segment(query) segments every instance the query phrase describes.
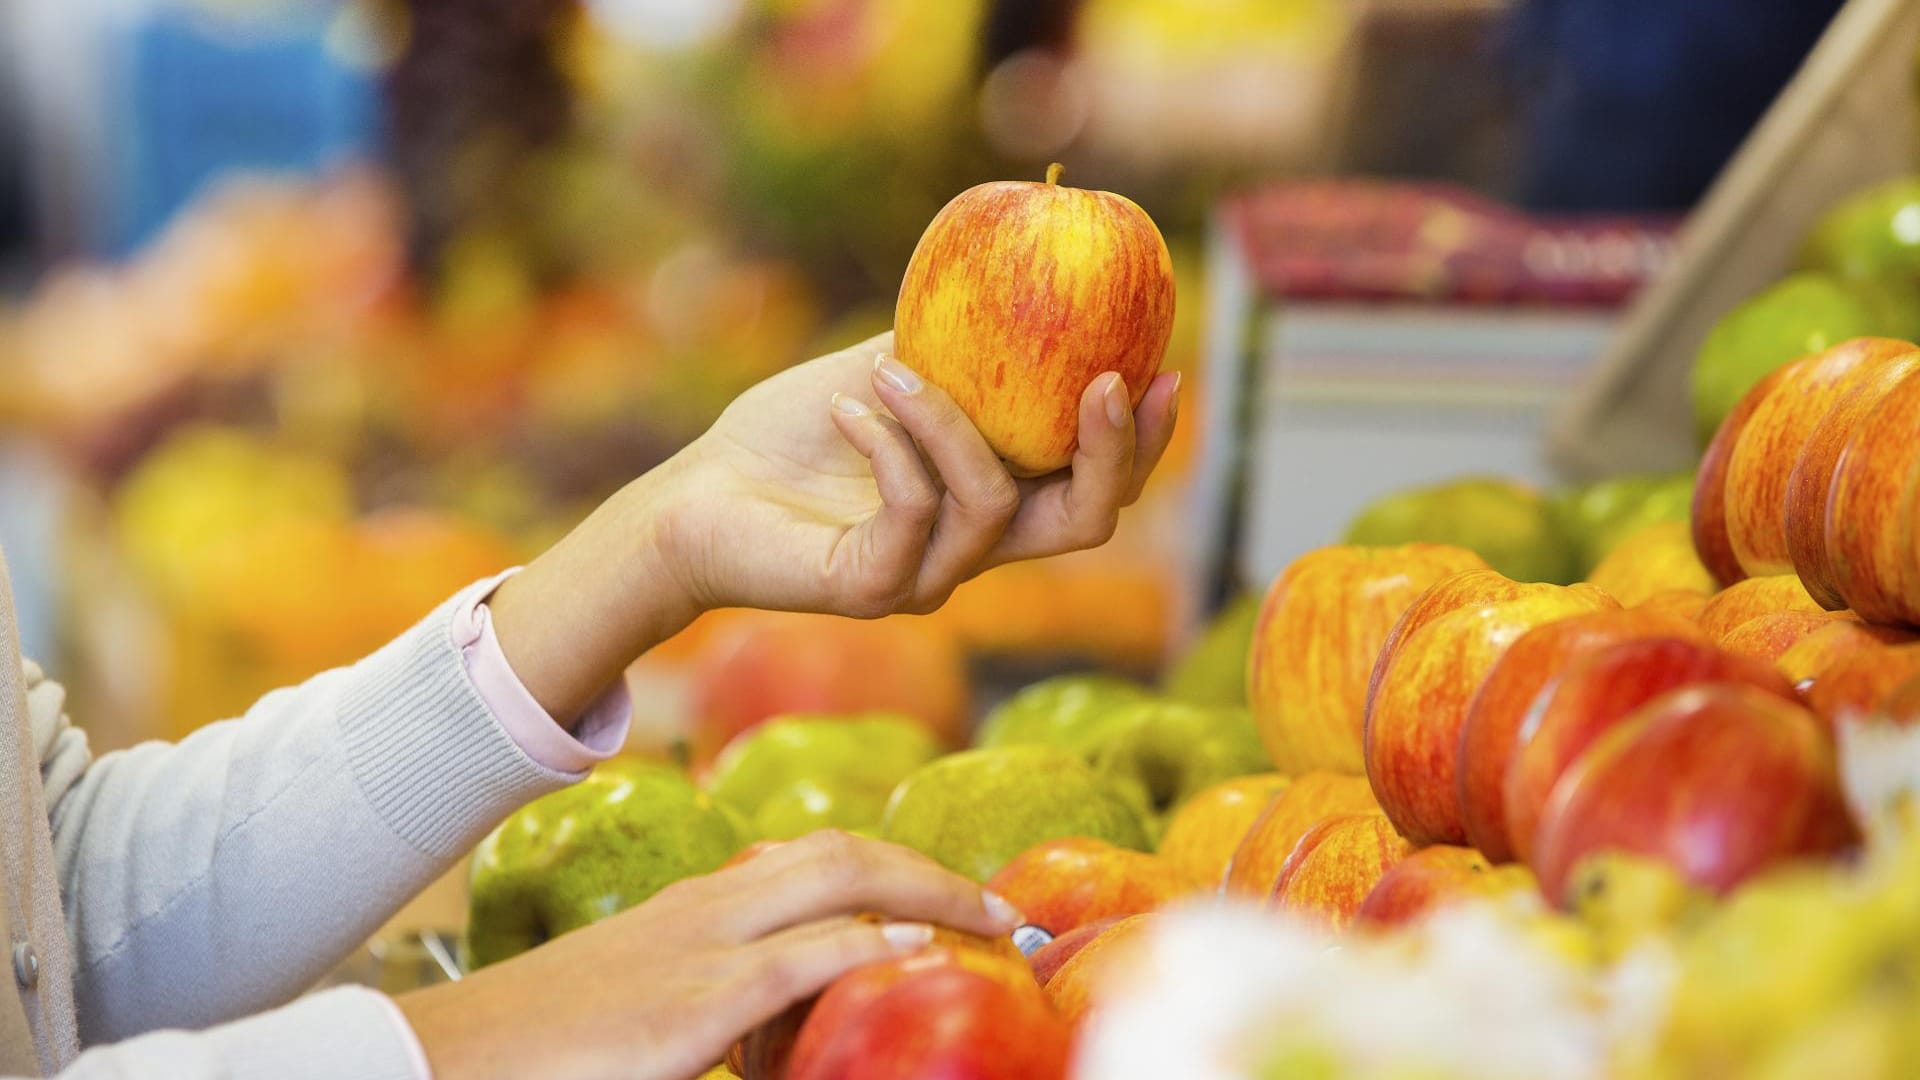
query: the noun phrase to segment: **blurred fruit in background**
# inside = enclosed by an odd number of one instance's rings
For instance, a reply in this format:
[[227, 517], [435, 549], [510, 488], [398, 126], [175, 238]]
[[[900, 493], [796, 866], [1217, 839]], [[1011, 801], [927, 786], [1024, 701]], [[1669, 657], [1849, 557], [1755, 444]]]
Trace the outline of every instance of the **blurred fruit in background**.
[[1648, 474], [1619, 476], [1561, 491], [1557, 500], [1563, 521], [1576, 546], [1579, 571], [1587, 574], [1625, 539], [1658, 522], [1688, 522], [1694, 483], [1692, 473], [1668, 475]]
[[1163, 691], [1172, 698], [1199, 705], [1244, 706], [1248, 705], [1247, 666], [1262, 599], [1260, 594], [1246, 594], [1229, 603], [1169, 667], [1162, 681]]
[[1855, 193], [1826, 211], [1803, 241], [1799, 262], [1804, 269], [1833, 273], [1845, 277], [1920, 285], [1920, 177], [1904, 176], [1888, 180]]
[[1410, 543], [1447, 544], [1473, 551], [1504, 575], [1525, 582], [1567, 583], [1577, 577], [1575, 542], [1569, 538], [1545, 493], [1529, 485], [1498, 477], [1469, 477], [1387, 495], [1364, 508], [1348, 526], [1342, 543], [1372, 546], [1393, 546]]

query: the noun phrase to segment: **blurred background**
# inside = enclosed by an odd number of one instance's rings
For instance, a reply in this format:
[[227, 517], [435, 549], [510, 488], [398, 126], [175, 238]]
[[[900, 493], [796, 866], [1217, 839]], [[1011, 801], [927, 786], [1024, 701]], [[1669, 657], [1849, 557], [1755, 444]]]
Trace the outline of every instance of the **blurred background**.
[[[1082, 663], [1150, 676], [1208, 614], [1307, 544], [1338, 539], [1353, 501], [1383, 487], [1500, 465], [1539, 485], [1557, 481], [1536, 452], [1542, 413], [1580, 378], [1631, 296], [1664, 267], [1677, 226], [1779, 92], [1839, 5], [1831, 0], [319, 0], [13, 0], [0, 9], [0, 522], [28, 650], [63, 675], [98, 747], [181, 734], [286, 683], [368, 652], [463, 583], [530, 557], [606, 495], [698, 434], [734, 394], [775, 370], [887, 328], [901, 272], [926, 221], [964, 187], [1066, 164], [1068, 182], [1128, 193], [1162, 225], [1179, 275], [1180, 319], [1167, 365], [1189, 371], [1182, 435], [1145, 500], [1107, 550], [989, 573], [915, 628], [960, 652], [983, 691]], [[672, 741], [735, 614], [721, 612], [638, 665], [643, 740]], [[1292, 390], [1257, 393], [1236, 367], [1246, 294], [1292, 300]], [[1354, 446], [1347, 475], [1308, 455], [1344, 437]], [[1225, 536], [1250, 542], [1258, 557], [1225, 558]]]

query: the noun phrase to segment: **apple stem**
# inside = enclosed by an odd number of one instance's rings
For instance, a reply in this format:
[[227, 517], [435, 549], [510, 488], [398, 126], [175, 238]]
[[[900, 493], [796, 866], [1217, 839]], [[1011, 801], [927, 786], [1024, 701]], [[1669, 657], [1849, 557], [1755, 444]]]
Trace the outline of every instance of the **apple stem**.
[[1046, 184], [1050, 186], [1057, 186], [1058, 182], [1064, 171], [1064, 165], [1060, 163], [1056, 162], [1050, 164], [1047, 169], [1045, 177]]

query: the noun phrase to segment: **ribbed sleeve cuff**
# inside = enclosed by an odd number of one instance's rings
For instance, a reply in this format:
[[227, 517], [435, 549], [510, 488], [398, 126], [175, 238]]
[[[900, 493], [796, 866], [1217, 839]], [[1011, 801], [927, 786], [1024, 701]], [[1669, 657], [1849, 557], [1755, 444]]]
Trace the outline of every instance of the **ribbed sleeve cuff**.
[[578, 777], [544, 767], [528, 756], [489, 710], [470, 677], [451, 631], [453, 613], [471, 602], [474, 591], [492, 587], [491, 578], [462, 591], [419, 624], [353, 668], [341, 693], [340, 721], [350, 764], [367, 800], [398, 836], [427, 855], [446, 859], [465, 851], [506, 815], [532, 799], [565, 786]]
[[361, 1080], [431, 1080], [416, 1064], [416, 1044], [409, 1030], [395, 1024], [392, 1001], [363, 987], [345, 986], [310, 995], [282, 1008], [208, 1030], [206, 1034], [231, 1080], [337, 1080], [346, 1076]]

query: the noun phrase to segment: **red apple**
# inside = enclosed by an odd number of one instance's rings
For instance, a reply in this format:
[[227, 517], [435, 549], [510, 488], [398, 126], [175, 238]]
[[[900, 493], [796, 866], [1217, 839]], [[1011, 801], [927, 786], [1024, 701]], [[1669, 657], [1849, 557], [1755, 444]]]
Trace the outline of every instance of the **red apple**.
[[796, 1037], [786, 1080], [898, 1080], [934, 1076], [956, 1080], [1063, 1080], [1069, 1063], [1073, 1033], [1022, 964], [962, 951], [938, 949], [862, 967], [838, 979], [820, 998]]
[[1374, 664], [1395, 623], [1424, 590], [1443, 579], [1466, 570], [1487, 570], [1484, 560], [1465, 549], [1443, 545], [1415, 544], [1388, 548], [1340, 545], [1317, 549], [1291, 562], [1270, 587], [1258, 616], [1248, 666], [1248, 696], [1261, 736], [1277, 769], [1286, 774], [1326, 769], [1358, 775], [1364, 770], [1361, 733], [1368, 681]]
[[1775, 663], [1798, 642], [1822, 628], [1838, 623], [1858, 624], [1858, 620], [1849, 612], [1827, 611], [1814, 612], [1794, 610], [1765, 613], [1747, 620], [1720, 637], [1718, 644], [1727, 651]]
[[1042, 842], [1017, 856], [988, 881], [988, 888], [1009, 901], [1025, 915], [1028, 921], [1058, 936], [1092, 921], [1152, 911], [1187, 891], [1185, 879], [1170, 861], [1154, 855], [1119, 848], [1100, 840], [1083, 837], [1066, 837]]
[[1058, 971], [1087, 945], [1127, 917], [1114, 916], [1081, 925], [1055, 938], [1035, 952], [1028, 960], [1035, 978], [1042, 987], [1047, 986]]
[[1435, 586], [1413, 605], [1394, 630], [1376, 665], [1367, 706], [1364, 741], [1368, 777], [1377, 800], [1400, 833], [1418, 845], [1465, 842], [1466, 832], [1458, 792], [1457, 769], [1461, 735], [1470, 701], [1493, 666], [1512, 643], [1533, 627], [1573, 615], [1618, 608], [1613, 600], [1590, 585], [1561, 586], [1517, 583], [1488, 572], [1458, 575]]
[[1833, 729], [1844, 721], [1863, 718], [1880, 710], [1889, 695], [1910, 679], [1920, 676], [1920, 642], [1857, 650], [1837, 661], [1813, 679], [1806, 691], [1807, 704]]
[[899, 618], [867, 621], [829, 616], [756, 612], [733, 619], [712, 633], [693, 660], [691, 679], [692, 748], [695, 764], [709, 764], [732, 738], [774, 716], [796, 714], [847, 714], [874, 711], [898, 712], [919, 721], [950, 746], [964, 741], [968, 720], [968, 684], [963, 650], [949, 634], [922, 620]]
[[1607, 646], [1580, 659], [1535, 700], [1522, 724], [1502, 790], [1507, 831], [1520, 858], [1533, 863], [1542, 809], [1561, 777], [1597, 739], [1649, 701], [1679, 687], [1702, 682], [1744, 683], [1789, 700], [1794, 691], [1770, 664], [1734, 654], [1692, 637], [1642, 638]]
[[1797, 686], [1821, 676], [1835, 664], [1859, 651], [1910, 643], [1920, 639], [1914, 632], [1896, 627], [1874, 626], [1852, 619], [1840, 619], [1818, 628], [1796, 642], [1776, 660], [1776, 665], [1789, 682]]
[[1389, 868], [1359, 906], [1356, 923], [1380, 927], [1405, 925], [1444, 905], [1461, 900], [1531, 891], [1538, 886], [1529, 870], [1517, 865], [1495, 867], [1479, 852], [1470, 848], [1443, 845], [1417, 850]]
[[1044, 183], [998, 182], [975, 186], [956, 197], [929, 223], [909, 261], [895, 311], [895, 347], [902, 363], [948, 393], [1017, 476], [1036, 476], [1067, 467], [1076, 449], [1080, 400], [1091, 382], [1105, 372], [1119, 372], [1130, 407], [1138, 405], [1162, 362], [1173, 326], [1175, 294], [1171, 257], [1150, 216], [1121, 195], [1061, 186], [1055, 165]]
[[1920, 479], [1920, 372], [1915, 370], [1898, 382], [1850, 433], [1834, 467], [1825, 520], [1827, 560], [1832, 588], [1845, 603], [1867, 622], [1920, 625]]
[[1395, 829], [1383, 813], [1344, 815], [1324, 820], [1303, 836], [1284, 866], [1272, 893], [1270, 904], [1320, 929], [1338, 932], [1351, 924], [1364, 900], [1389, 869], [1412, 852], [1412, 846]]
[[1811, 713], [1788, 700], [1751, 686], [1708, 684], [1682, 688], [1652, 700], [1599, 741], [1561, 778], [1541, 819], [1535, 867], [1546, 895], [1564, 906], [1570, 871], [1587, 855], [1614, 849], [1665, 860], [1692, 883], [1724, 893], [1754, 874], [1784, 860], [1838, 853], [1859, 839], [1840, 792], [1831, 740]]
[[1850, 436], [1898, 383], [1920, 368], [1920, 353], [1911, 344], [1897, 343], [1902, 347], [1879, 350], [1856, 366], [1842, 394], [1809, 433], [1789, 476], [1783, 509], [1787, 546], [1792, 565], [1814, 600], [1834, 611], [1846, 606], [1835, 585], [1827, 543], [1827, 509], [1836, 466]]
[[1784, 514], [1789, 478], [1817, 425], [1852, 384], [1858, 371], [1914, 350], [1910, 343], [1885, 338], [1859, 338], [1842, 342], [1792, 366], [1752, 412], [1729, 459], [1725, 483], [1727, 530], [1736, 559], [1749, 577], [1789, 574], [1795, 569], [1787, 545]]
[[1380, 810], [1366, 778], [1315, 771], [1299, 777], [1267, 806], [1237, 845], [1221, 885], [1225, 895], [1267, 899], [1286, 862], [1301, 838], [1321, 820], [1334, 816]]
[[1786, 574], [1746, 579], [1730, 586], [1707, 601], [1699, 617], [1699, 626], [1711, 640], [1720, 641], [1743, 623], [1760, 615], [1783, 611], [1799, 611], [1817, 613], [1825, 611], [1810, 597], [1796, 575]]
[[1812, 358], [1803, 358], [1769, 372], [1747, 392], [1725, 418], [1707, 448], [1698, 468], [1690, 518], [1695, 547], [1700, 560], [1722, 586], [1729, 586], [1747, 577], [1736, 557], [1728, 530], [1728, 517], [1726, 480], [1732, 454], [1754, 412], [1791, 370], [1808, 362]]
[[1125, 917], [1084, 945], [1056, 971], [1045, 987], [1046, 994], [1060, 1014], [1072, 1026], [1079, 1027], [1107, 986], [1126, 976], [1138, 963], [1145, 935], [1152, 929], [1156, 916], [1148, 914]]
[[1181, 806], [1168, 823], [1159, 843], [1158, 855], [1174, 864], [1190, 889], [1218, 889], [1241, 841], [1269, 804], [1292, 782], [1278, 773], [1262, 773], [1227, 780], [1205, 789]]
[[1496, 863], [1512, 860], [1515, 850], [1506, 832], [1503, 786], [1518, 734], [1526, 713], [1543, 688], [1578, 658], [1613, 643], [1645, 637], [1699, 637], [1699, 632], [1692, 622], [1675, 615], [1637, 609], [1599, 611], [1549, 622], [1526, 631], [1496, 662], [1470, 702], [1460, 735], [1457, 778], [1458, 799], [1468, 842]]

